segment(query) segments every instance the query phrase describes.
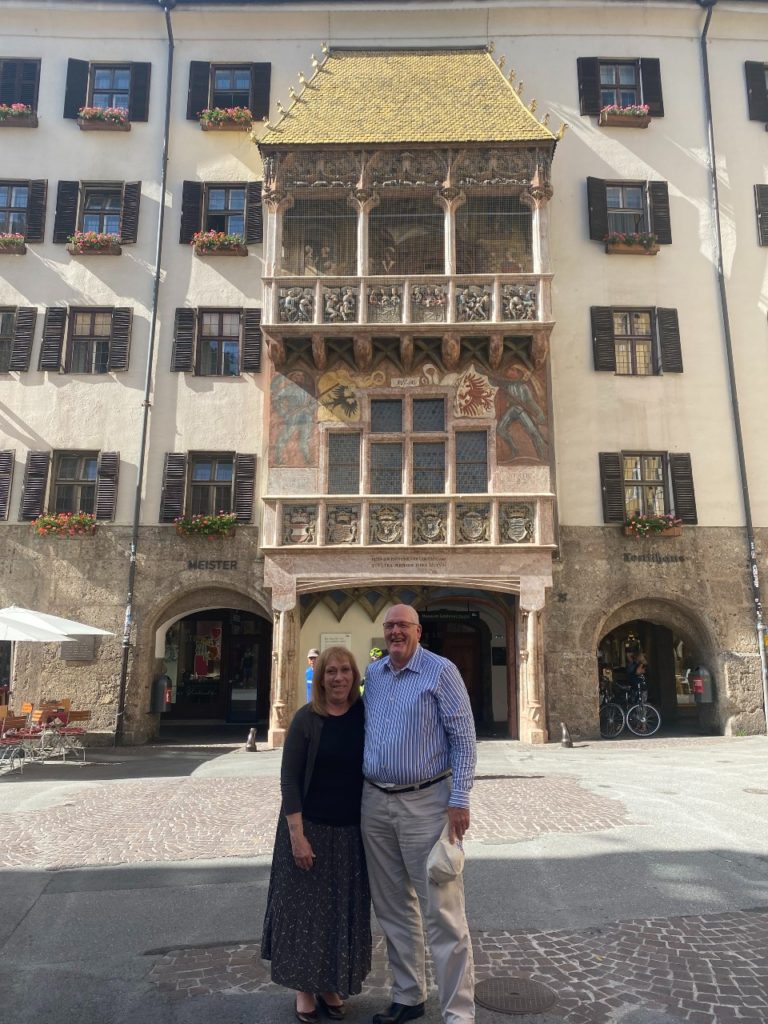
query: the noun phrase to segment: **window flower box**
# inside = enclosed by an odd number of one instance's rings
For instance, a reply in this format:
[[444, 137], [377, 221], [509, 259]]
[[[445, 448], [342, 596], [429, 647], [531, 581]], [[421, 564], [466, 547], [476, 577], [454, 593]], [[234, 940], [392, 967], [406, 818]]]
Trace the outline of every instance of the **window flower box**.
[[97, 107], [82, 107], [79, 111], [77, 122], [81, 130], [86, 131], [131, 131], [131, 126], [127, 109], [120, 107], [101, 108]]
[[13, 255], [23, 255], [27, 252], [24, 235], [17, 233], [8, 233], [6, 234], [0, 234], [0, 254]]
[[31, 522], [31, 527], [38, 536], [48, 536], [69, 537], [94, 535], [96, 528], [96, 520], [93, 514], [81, 512], [73, 513], [54, 513], [44, 514]]
[[598, 121], [598, 126], [612, 127], [647, 128], [651, 121], [648, 104], [637, 104], [625, 107], [621, 107], [617, 105], [607, 106], [601, 109]]
[[209, 231], [195, 233], [191, 242], [195, 255], [200, 256], [248, 256], [248, 249], [241, 234], [228, 234], [211, 230]]
[[66, 250], [72, 255], [120, 255], [122, 251], [119, 235], [95, 232], [82, 232], [78, 231], [69, 237], [69, 244]]
[[673, 514], [657, 515], [645, 515], [635, 514], [627, 519], [624, 525], [624, 534], [637, 538], [650, 536], [677, 537], [682, 536], [682, 521]]
[[638, 232], [634, 233], [611, 233], [604, 237], [605, 253], [612, 254], [645, 255], [656, 255], [659, 251], [656, 234], [648, 232]]
[[230, 108], [207, 108], [200, 114], [200, 126], [203, 131], [247, 131], [252, 128], [253, 118], [251, 111], [247, 108], [238, 107]]
[[12, 104], [0, 104], [0, 128], [5, 127], [19, 127], [34, 128], [38, 126], [38, 121], [37, 114], [32, 110], [31, 106], [20, 103]]
[[203, 514], [180, 517], [174, 520], [174, 525], [177, 533], [184, 537], [204, 537], [210, 540], [220, 537], [230, 537], [234, 535], [236, 519], [236, 514], [220, 512], [215, 514]]

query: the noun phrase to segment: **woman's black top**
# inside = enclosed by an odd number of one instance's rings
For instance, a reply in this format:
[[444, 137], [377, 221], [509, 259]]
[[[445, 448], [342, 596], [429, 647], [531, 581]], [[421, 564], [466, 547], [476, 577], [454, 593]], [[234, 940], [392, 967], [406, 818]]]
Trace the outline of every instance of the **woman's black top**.
[[323, 719], [322, 730], [311, 780], [303, 801], [303, 818], [311, 822], [338, 826], [359, 824], [363, 782], [362, 768], [364, 735], [364, 722], [363, 701], [358, 701], [344, 714], [339, 716], [329, 715]]

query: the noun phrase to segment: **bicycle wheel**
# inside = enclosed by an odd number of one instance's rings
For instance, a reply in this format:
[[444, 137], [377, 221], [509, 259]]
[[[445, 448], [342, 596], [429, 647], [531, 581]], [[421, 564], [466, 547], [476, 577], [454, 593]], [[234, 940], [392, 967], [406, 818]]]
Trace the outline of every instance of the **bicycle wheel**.
[[648, 737], [654, 735], [660, 727], [661, 721], [660, 714], [654, 706], [646, 703], [638, 703], [630, 708], [627, 713], [626, 722], [628, 729], [635, 735], [639, 737]]
[[612, 739], [617, 737], [624, 730], [625, 720], [623, 710], [617, 703], [609, 702], [600, 707], [600, 733], [603, 738]]

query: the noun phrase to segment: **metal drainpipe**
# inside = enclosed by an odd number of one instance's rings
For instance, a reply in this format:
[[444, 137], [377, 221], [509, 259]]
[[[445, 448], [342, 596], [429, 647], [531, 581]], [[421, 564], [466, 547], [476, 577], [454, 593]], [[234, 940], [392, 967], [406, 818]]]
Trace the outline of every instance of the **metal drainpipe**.
[[765, 626], [760, 592], [759, 569], [752, 516], [734, 363], [731, 331], [724, 268], [720, 205], [707, 47], [707, 35], [713, 11], [718, 0], [697, 0], [699, 6], [706, 9], [706, 17], [700, 40], [703, 80], [706, 114], [711, 185], [715, 216], [714, 221], [715, 225], [717, 256], [717, 272], [724, 345], [727, 361], [730, 396], [739, 467], [746, 535], [749, 552], [750, 578], [754, 607], [762, 678], [764, 714], [768, 733], [768, 669], [765, 646]]
[[164, 14], [168, 43], [165, 114], [161, 169], [161, 183], [156, 242], [153, 288], [149, 334], [145, 371], [142, 421], [129, 558], [129, 565], [122, 640], [122, 650], [114, 746], [124, 734], [124, 721], [133, 614], [142, 495], [149, 433], [149, 419], [154, 381], [153, 367], [162, 265], [162, 250], [167, 177], [173, 71], [174, 43], [170, 12], [176, 5], [176, 0], [158, 0]]

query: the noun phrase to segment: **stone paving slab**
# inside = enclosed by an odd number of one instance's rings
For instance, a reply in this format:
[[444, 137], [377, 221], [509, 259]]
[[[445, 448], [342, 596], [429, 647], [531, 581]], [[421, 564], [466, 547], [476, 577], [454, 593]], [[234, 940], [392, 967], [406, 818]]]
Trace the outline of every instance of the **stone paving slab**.
[[[90, 866], [203, 860], [217, 858], [247, 858], [271, 854], [280, 801], [277, 778], [205, 778], [142, 779], [116, 783], [98, 782], [68, 794], [64, 802], [33, 813], [0, 813], [0, 867], [31, 867], [53, 869]], [[478, 776], [473, 793], [471, 840], [491, 844], [520, 842], [545, 834], [601, 831], [634, 824], [621, 802], [607, 795], [595, 794], [569, 776], [551, 775]]]
[[[765, 1022], [768, 1018], [768, 907], [757, 910], [628, 921], [580, 931], [526, 932], [502, 931], [476, 931], [472, 934], [478, 982], [490, 977], [518, 974], [551, 987], [558, 998], [547, 1018], [572, 1024], [608, 1024], [641, 1009], [665, 1014], [664, 1020], [706, 1024], [727, 1024], [731, 1022]], [[231, 995], [286, 992], [270, 982], [269, 964], [261, 960], [257, 942], [170, 951], [158, 958], [148, 977], [171, 1001], [218, 993]], [[376, 937], [372, 971], [364, 985], [362, 996], [376, 996], [384, 1006], [391, 990], [383, 938]], [[432, 1000], [435, 996], [431, 961], [427, 972]], [[355, 1018], [353, 999], [350, 1004], [350, 1018]]]

